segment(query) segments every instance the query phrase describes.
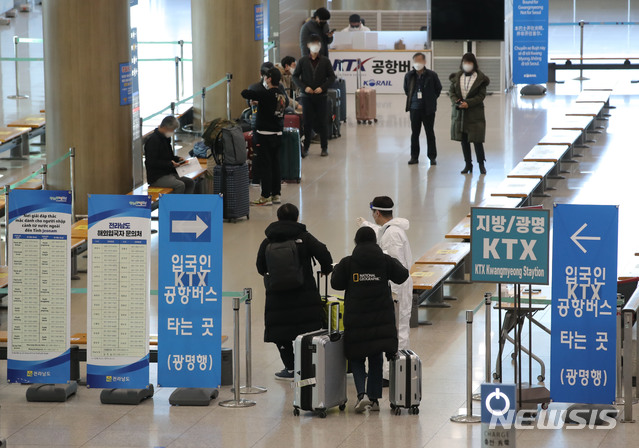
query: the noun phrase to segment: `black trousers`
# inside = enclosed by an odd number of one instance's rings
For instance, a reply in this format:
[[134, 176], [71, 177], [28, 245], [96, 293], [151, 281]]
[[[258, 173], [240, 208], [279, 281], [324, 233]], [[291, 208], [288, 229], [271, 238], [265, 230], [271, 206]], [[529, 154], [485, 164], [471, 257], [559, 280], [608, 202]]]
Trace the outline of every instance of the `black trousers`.
[[294, 358], [293, 341], [283, 341], [276, 343], [283, 363], [285, 368], [290, 371], [294, 370]]
[[281, 179], [280, 156], [280, 148], [282, 140], [282, 135], [265, 135], [256, 133], [255, 137], [257, 138], [256, 148], [259, 154], [258, 160], [261, 186], [261, 193], [262, 197], [267, 198], [272, 196], [281, 194]]
[[[472, 164], [472, 159], [470, 142], [468, 140], [468, 133], [462, 133], [462, 139], [461, 144], [465, 162], [469, 165]], [[474, 144], [477, 160], [479, 164], [483, 164], [485, 160], [485, 154], [483, 144], [482, 142], [475, 142]]]
[[328, 115], [328, 97], [324, 94], [319, 95], [305, 95], [299, 99], [303, 109], [304, 139], [304, 148], [307, 152], [311, 143], [313, 128], [319, 133], [320, 137], [321, 149], [325, 151], [328, 147], [328, 134], [329, 130]]
[[427, 142], [427, 155], [430, 160], [436, 160], [437, 155], [436, 140], [434, 131], [435, 113], [427, 115], [423, 109], [411, 110], [410, 109], [411, 131], [411, 158], [418, 159], [420, 154], [420, 148], [419, 139], [422, 126], [423, 126], [426, 134]]

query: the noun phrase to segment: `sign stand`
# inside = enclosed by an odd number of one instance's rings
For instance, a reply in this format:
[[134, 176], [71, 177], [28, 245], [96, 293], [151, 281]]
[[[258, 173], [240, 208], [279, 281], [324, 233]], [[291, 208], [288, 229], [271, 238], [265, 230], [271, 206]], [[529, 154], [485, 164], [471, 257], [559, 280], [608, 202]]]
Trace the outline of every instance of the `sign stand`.
[[77, 389], [77, 382], [73, 381], [66, 384], [34, 384], [29, 387], [26, 392], [26, 399], [30, 402], [65, 402], [70, 397], [76, 393]]
[[204, 388], [192, 388], [182, 387], [176, 389], [169, 398], [169, 402], [171, 405], [182, 406], [208, 406], [211, 400], [218, 398], [219, 393], [218, 389]]
[[102, 404], [115, 404], [138, 405], [144, 400], [153, 396], [154, 392], [154, 388], [152, 384], [149, 384], [147, 388], [141, 389], [105, 389], [101, 391], [100, 400]]
[[251, 312], [252, 292], [252, 288], [245, 288], [244, 293], [247, 298], [245, 302], [246, 312], [246, 385], [241, 387], [240, 388], [240, 393], [245, 394], [258, 394], [267, 392], [267, 388], [260, 386], [252, 386], [252, 361], [251, 338]]
[[240, 297], [233, 297], [234, 325], [233, 370], [234, 374], [233, 385], [234, 398], [232, 399], [223, 401], [219, 403], [220, 406], [230, 408], [243, 408], [257, 405], [255, 401], [248, 400], [240, 398], [240, 359], [239, 354], [240, 334], [239, 319]]

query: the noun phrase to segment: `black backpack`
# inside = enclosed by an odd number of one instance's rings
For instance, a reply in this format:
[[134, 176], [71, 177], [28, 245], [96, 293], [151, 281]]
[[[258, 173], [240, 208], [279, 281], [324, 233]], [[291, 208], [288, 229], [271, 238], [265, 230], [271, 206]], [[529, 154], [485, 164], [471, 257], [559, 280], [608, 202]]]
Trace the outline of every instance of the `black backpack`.
[[267, 269], [267, 273], [264, 278], [266, 288], [273, 291], [282, 291], [295, 289], [304, 285], [304, 270], [300, 258], [299, 251], [299, 246], [304, 242], [300, 239], [267, 243], [265, 251], [265, 258]]

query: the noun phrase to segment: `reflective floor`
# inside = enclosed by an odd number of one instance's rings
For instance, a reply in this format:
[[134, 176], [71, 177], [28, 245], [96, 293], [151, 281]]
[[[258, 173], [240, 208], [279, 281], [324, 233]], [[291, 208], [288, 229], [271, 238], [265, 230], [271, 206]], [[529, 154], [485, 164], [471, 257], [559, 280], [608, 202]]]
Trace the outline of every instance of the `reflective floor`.
[[[355, 389], [351, 377], [348, 384], [349, 403], [345, 412], [331, 411], [325, 420], [304, 413], [293, 417], [291, 384], [275, 381], [272, 374], [282, 368], [275, 345], [263, 343], [263, 285], [252, 264], [265, 227], [275, 219], [276, 207], [252, 208], [250, 220], [224, 226], [224, 289], [233, 292], [248, 286], [254, 288], [253, 337], [253, 383], [269, 388], [266, 394], [253, 396], [258, 405], [243, 410], [218, 407], [217, 400], [205, 408], [171, 407], [167, 400], [173, 389], [158, 388], [154, 397], [137, 406], [100, 405], [99, 390], [82, 388], [67, 403], [26, 403], [24, 386], [6, 383], [6, 362], [0, 360], [0, 437], [6, 438], [10, 447], [90, 446], [117, 447], [346, 447], [481, 447], [481, 426], [453, 423], [448, 419], [466, 407], [465, 310], [472, 310], [481, 302], [484, 292], [495, 291], [494, 285], [455, 285], [449, 292], [459, 298], [448, 310], [421, 310], [422, 317], [431, 320], [434, 325], [411, 330], [411, 346], [423, 360], [423, 399], [419, 415], [391, 415], [385, 390], [381, 413], [354, 414]], [[302, 220], [316, 237], [327, 244], [336, 261], [352, 251], [356, 217], [369, 217], [368, 203], [375, 195], [389, 195], [397, 202], [396, 214], [412, 221], [408, 234], [415, 259], [444, 238], [444, 234], [491, 192], [565, 111], [583, 85], [568, 79], [575, 75], [560, 73], [567, 83], [554, 85], [544, 98], [522, 98], [515, 92], [490, 96], [486, 101], [488, 133], [486, 142], [488, 175], [459, 175], [463, 163], [460, 146], [449, 139], [450, 105], [446, 96], [440, 99], [436, 125], [439, 157], [437, 167], [429, 167], [423, 157], [420, 165], [408, 167], [409, 127], [401, 96], [378, 96], [378, 123], [372, 127], [355, 125], [353, 95], [348, 95], [348, 123], [342, 127], [342, 137], [329, 143], [330, 157], [320, 158], [318, 145], [311, 146], [311, 155], [304, 160], [302, 184], [283, 186], [283, 200], [299, 205]], [[620, 204], [619, 272], [638, 271], [639, 235], [636, 231], [639, 183], [636, 168], [639, 164], [635, 129], [639, 90], [630, 72], [587, 73], [594, 83], [612, 83], [615, 87], [610, 120], [602, 124], [606, 127], [575, 164], [567, 165], [566, 180], [552, 181], [552, 198], [534, 200], [550, 209], [553, 203]], [[639, 423], [619, 424], [613, 429], [518, 430], [518, 447], [589, 447], [633, 446], [639, 436]], [[472, 379], [475, 391], [484, 380], [484, 309], [475, 315]], [[72, 332], [86, 331], [86, 297], [72, 296]], [[27, 163], [0, 161], [2, 166], [11, 167], [2, 180], [22, 177], [40, 165], [42, 159], [34, 156]], [[550, 337], [534, 330], [534, 351], [549, 365]], [[231, 304], [224, 303], [223, 334], [232, 335]], [[504, 381], [512, 380], [511, 347], [504, 353]], [[157, 329], [157, 302], [151, 301], [151, 331]], [[14, 113], [15, 103], [2, 99], [4, 115]], [[545, 325], [551, 325], [549, 308], [537, 316]], [[7, 69], [3, 64], [3, 99], [7, 93]], [[231, 398], [230, 387], [221, 388], [220, 399]], [[493, 336], [497, 331], [497, 311], [492, 310]], [[83, 276], [71, 286], [84, 288], [87, 279]], [[0, 328], [6, 329], [6, 311], [0, 313]], [[152, 288], [157, 284], [157, 266], [154, 260]], [[156, 365], [152, 365], [151, 383], [156, 383]], [[157, 236], [153, 237], [153, 255], [157, 257]], [[533, 365], [532, 380], [540, 373], [538, 365]], [[493, 364], [496, 351], [496, 337], [492, 339]], [[2, 50], [6, 48], [6, 35], [2, 31]], [[563, 409], [567, 405], [558, 403], [550, 406]], [[252, 198], [260, 192], [252, 188]]]

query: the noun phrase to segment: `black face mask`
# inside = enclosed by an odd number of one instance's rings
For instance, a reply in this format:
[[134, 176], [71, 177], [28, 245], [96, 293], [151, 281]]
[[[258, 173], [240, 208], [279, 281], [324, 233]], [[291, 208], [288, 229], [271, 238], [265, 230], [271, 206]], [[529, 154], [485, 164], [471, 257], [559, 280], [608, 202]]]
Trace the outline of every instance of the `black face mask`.
[[324, 26], [327, 24], [327, 21], [319, 21], [319, 25], [323, 27]]

